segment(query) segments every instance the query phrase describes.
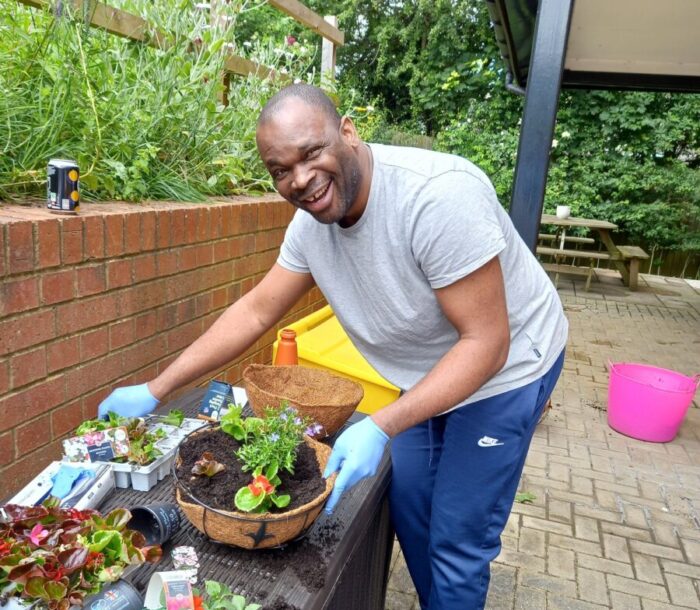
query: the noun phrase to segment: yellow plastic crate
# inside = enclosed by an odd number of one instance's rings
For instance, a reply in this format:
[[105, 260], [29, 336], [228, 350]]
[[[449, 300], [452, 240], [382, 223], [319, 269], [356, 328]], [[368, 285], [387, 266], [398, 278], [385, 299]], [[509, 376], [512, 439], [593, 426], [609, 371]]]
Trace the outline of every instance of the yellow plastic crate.
[[[330, 306], [327, 306], [286, 327], [296, 331], [297, 337], [299, 364], [308, 367], [325, 369], [360, 383], [364, 389], [364, 396], [358, 407], [359, 412], [372, 413], [396, 399], [400, 390], [380, 376], [352, 344], [334, 314]], [[273, 345], [273, 362], [276, 355], [280, 334]]]

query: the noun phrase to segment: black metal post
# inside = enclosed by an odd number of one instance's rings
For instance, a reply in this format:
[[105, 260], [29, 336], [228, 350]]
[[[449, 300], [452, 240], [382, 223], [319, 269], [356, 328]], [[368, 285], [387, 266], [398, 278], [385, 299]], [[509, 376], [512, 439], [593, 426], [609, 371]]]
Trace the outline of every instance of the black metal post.
[[533, 45], [526, 87], [526, 95], [516, 163], [510, 210], [510, 215], [517, 230], [533, 252], [536, 246], [547, 178], [549, 159], [561, 85], [571, 15], [574, 0], [540, 0], [537, 15]]

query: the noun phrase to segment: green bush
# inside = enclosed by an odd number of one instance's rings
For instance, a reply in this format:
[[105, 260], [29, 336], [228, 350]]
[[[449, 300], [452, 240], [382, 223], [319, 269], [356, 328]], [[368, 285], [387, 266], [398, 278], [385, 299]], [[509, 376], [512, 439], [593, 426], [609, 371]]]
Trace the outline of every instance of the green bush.
[[287, 72], [290, 77], [314, 78], [309, 66], [314, 57], [283, 41], [236, 42], [235, 17], [245, 3], [235, 0], [222, 5], [229, 19], [229, 28], [207, 28], [209, 12], [196, 9], [193, 1], [185, 0], [175, 6], [166, 0], [122, 0], [121, 6], [171, 34], [169, 47], [163, 50], [123, 39], [85, 25], [85, 15], [69, 14], [67, 7], [58, 20], [49, 12], [23, 7], [14, 0], [0, 0], [0, 146], [0, 200], [43, 195], [47, 160], [55, 157], [76, 159], [82, 171], [83, 198], [141, 200], [146, 198], [200, 200], [206, 196], [272, 190], [270, 180], [255, 150], [255, 121], [262, 104], [282, 82], [232, 76], [227, 108], [221, 105], [223, 52], [228, 47], [232, 52]]

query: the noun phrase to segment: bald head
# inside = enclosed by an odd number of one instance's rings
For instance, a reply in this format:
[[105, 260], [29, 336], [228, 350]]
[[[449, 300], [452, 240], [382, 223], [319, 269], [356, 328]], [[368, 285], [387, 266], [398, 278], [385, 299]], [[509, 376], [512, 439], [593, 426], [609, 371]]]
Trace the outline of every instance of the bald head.
[[290, 85], [282, 89], [269, 99], [263, 108], [258, 119], [258, 128], [270, 121], [283, 109], [285, 105], [290, 99], [295, 98], [302, 101], [311, 108], [322, 112], [335, 128], [340, 125], [340, 117], [333, 102], [320, 88], [310, 85], [302, 83]]

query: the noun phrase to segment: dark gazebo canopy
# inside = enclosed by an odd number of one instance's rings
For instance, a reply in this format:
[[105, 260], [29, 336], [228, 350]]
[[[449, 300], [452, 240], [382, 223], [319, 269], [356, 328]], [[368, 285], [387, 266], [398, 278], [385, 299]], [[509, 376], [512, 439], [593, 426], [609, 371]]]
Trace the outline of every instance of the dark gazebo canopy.
[[531, 248], [535, 246], [544, 196], [550, 151], [559, 95], [561, 87], [700, 93], [700, 0], [486, 0], [499, 49], [508, 69], [507, 88], [526, 95], [510, 210], [515, 226]]
[[[574, 3], [566, 50], [562, 86], [569, 87], [658, 90], [700, 93], [700, 2], [692, 0], [580, 0]], [[538, 5], [537, 0], [497, 0], [488, 3], [502, 57], [506, 60], [514, 84], [523, 88], [527, 80]]]

